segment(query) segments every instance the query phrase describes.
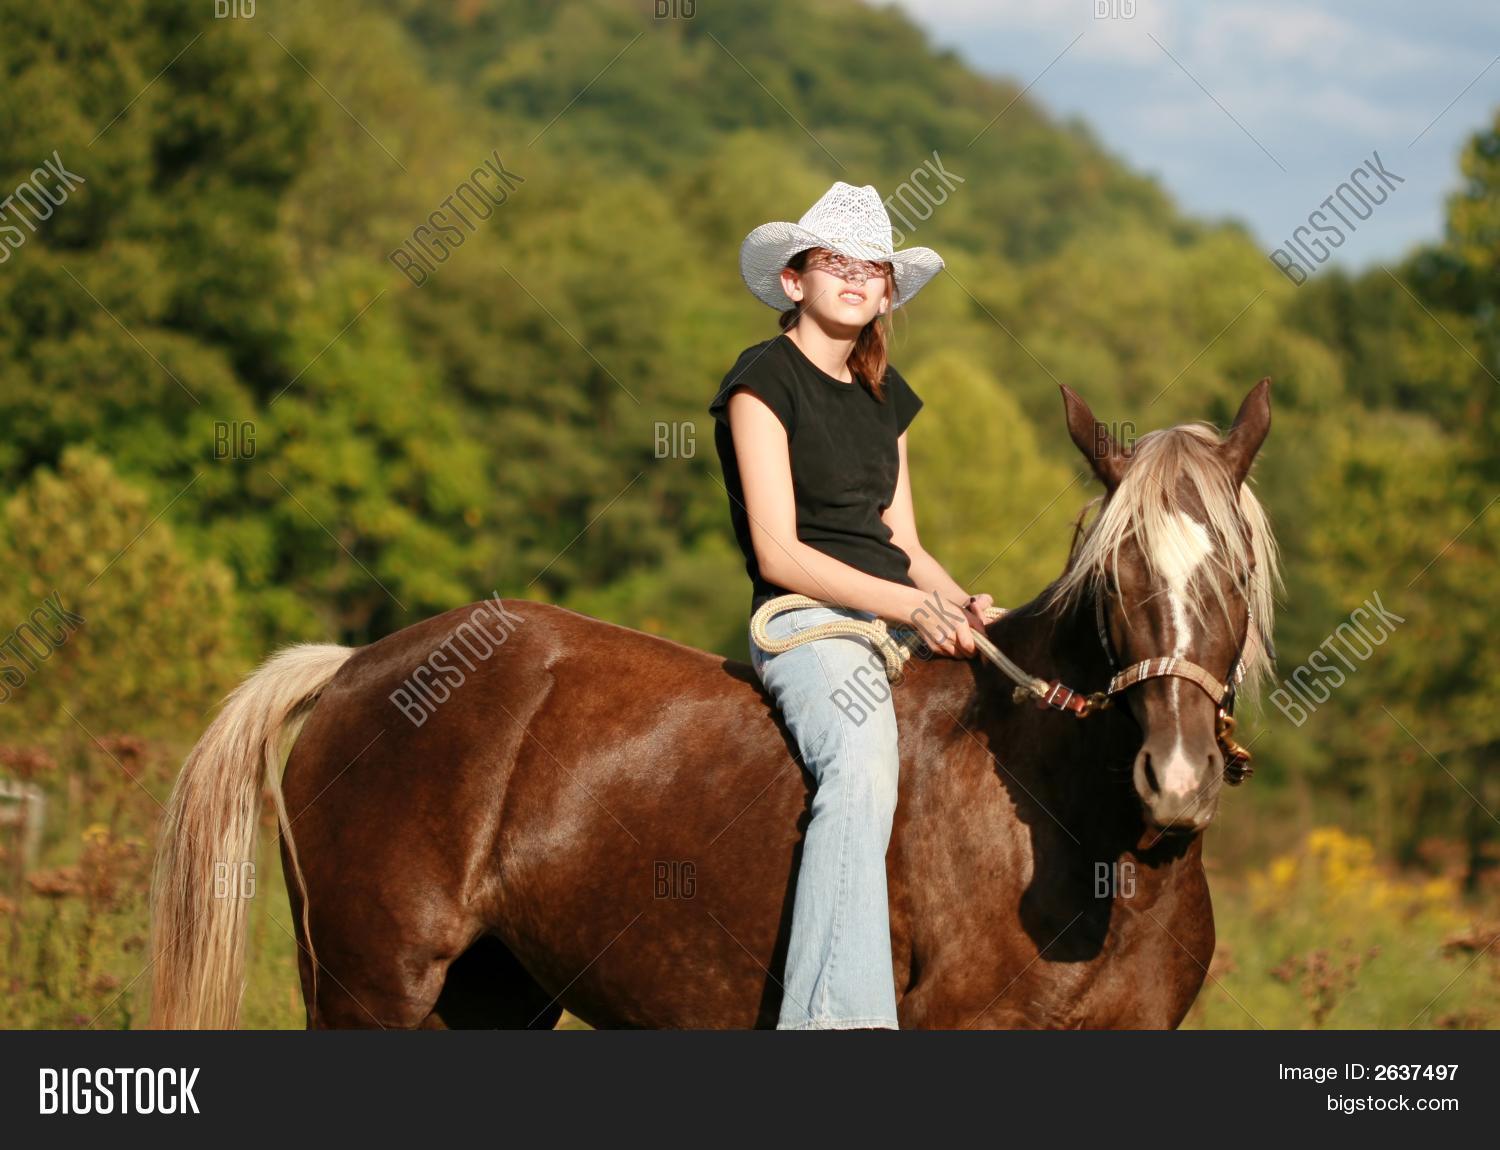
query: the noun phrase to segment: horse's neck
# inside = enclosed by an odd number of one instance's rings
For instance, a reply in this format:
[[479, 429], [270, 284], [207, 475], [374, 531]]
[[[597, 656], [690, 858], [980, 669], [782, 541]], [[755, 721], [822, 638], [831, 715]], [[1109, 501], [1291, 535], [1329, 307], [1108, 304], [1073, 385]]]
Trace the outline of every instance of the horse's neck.
[[989, 624], [985, 631], [997, 646], [1030, 673], [1050, 680], [1056, 679], [1075, 689], [1089, 691], [1103, 689], [1112, 673], [1107, 654], [1099, 638], [1092, 600], [1083, 597], [1061, 609], [1049, 611], [1041, 608], [1039, 598]]
[[[1085, 718], [1012, 699], [1013, 684], [996, 668], [986, 662], [977, 687], [982, 700], [980, 709], [1005, 762], [1023, 775], [1039, 800], [1075, 836], [1084, 852], [1106, 851], [1137, 835], [1141, 826], [1140, 810], [1129, 772], [1140, 741], [1140, 731], [1122, 703]], [[1092, 601], [1085, 596], [1061, 610], [1043, 611], [1036, 600], [988, 625], [986, 631], [992, 642], [1029, 673], [1088, 694], [1106, 688], [1113, 670], [1099, 635]]]

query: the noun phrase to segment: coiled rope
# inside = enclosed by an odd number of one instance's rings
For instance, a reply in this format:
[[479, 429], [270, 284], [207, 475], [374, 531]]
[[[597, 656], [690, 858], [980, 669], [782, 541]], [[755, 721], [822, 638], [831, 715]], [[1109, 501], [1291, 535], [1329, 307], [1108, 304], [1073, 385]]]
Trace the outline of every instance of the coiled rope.
[[[771, 618], [786, 611], [810, 607], [840, 607], [840, 605], [798, 594], [789, 594], [769, 600], [756, 611], [750, 622], [751, 636], [757, 645], [768, 654], [780, 653], [806, 643], [837, 635], [857, 636], [869, 640], [882, 655], [888, 680], [893, 684], [899, 683], [904, 675], [904, 666], [912, 655], [918, 633], [913, 629], [910, 638], [903, 640], [893, 635], [884, 619], [867, 620], [842, 618], [818, 623], [783, 639], [772, 639], [765, 629]], [[970, 631], [978, 650], [1025, 691], [1041, 699], [1046, 697], [1052, 684], [1026, 672], [1006, 656], [978, 629], [971, 627]], [[985, 622], [990, 622], [1007, 614], [1006, 608], [990, 607], [984, 611]]]

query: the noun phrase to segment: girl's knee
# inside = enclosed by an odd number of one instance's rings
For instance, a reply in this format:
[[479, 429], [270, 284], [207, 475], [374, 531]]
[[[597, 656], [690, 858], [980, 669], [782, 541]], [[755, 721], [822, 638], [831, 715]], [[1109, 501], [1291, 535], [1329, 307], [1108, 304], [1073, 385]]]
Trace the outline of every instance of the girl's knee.
[[900, 764], [896, 723], [893, 706], [888, 702], [871, 712], [866, 720], [849, 735], [848, 757], [855, 764], [862, 785], [868, 792], [878, 812], [887, 815], [894, 810], [897, 794]]
[[899, 759], [893, 751], [889, 756], [871, 764], [872, 784], [872, 796], [878, 812], [882, 817], [888, 819], [893, 815], [897, 802], [899, 786]]
[[879, 817], [888, 818], [893, 814], [897, 800], [899, 776], [899, 758], [894, 746], [856, 742], [847, 746], [841, 746], [825, 768], [818, 787], [826, 801], [844, 801], [851, 802]]

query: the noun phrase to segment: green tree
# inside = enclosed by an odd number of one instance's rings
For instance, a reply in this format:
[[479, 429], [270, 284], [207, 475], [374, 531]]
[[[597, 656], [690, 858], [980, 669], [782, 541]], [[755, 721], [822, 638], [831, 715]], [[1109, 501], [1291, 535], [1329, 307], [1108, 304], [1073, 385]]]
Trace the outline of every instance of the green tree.
[[122, 482], [106, 459], [86, 447], [67, 448], [57, 470], [41, 469], [5, 504], [0, 521], [0, 568], [10, 573], [0, 588], [0, 624], [8, 635], [51, 599], [69, 614], [66, 624], [53, 615], [46, 630], [65, 638], [33, 667], [13, 653], [5, 660], [27, 677], [0, 709], [0, 741], [40, 742], [51, 734], [77, 738], [80, 732], [166, 733], [198, 727], [209, 707], [246, 667], [244, 637], [237, 630], [234, 580], [224, 564], [186, 554], [159, 510], [166, 500]]

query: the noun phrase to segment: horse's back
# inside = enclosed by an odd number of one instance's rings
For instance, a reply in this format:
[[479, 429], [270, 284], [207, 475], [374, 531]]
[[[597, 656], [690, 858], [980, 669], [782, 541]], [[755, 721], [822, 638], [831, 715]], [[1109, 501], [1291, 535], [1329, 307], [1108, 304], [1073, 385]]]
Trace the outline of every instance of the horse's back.
[[347, 770], [369, 795], [390, 784], [412, 799], [456, 786], [479, 765], [484, 786], [504, 786], [517, 760], [549, 756], [583, 783], [630, 748], [644, 760], [627, 772], [638, 783], [672, 771], [677, 763], [720, 757], [730, 746], [782, 748], [775, 712], [750, 665], [548, 604], [516, 600], [486, 600], [422, 621], [357, 650], [329, 683], [303, 727], [287, 765], [287, 797], [313, 799]]

